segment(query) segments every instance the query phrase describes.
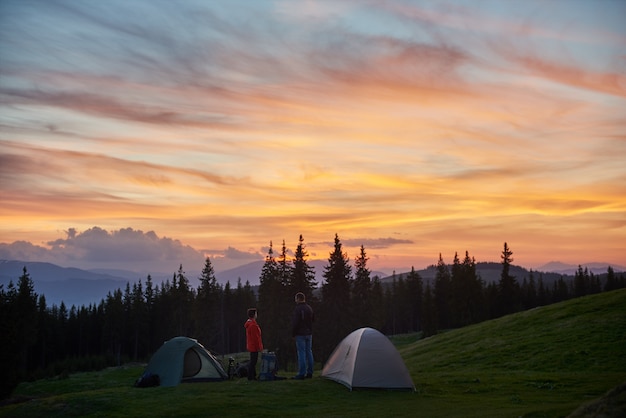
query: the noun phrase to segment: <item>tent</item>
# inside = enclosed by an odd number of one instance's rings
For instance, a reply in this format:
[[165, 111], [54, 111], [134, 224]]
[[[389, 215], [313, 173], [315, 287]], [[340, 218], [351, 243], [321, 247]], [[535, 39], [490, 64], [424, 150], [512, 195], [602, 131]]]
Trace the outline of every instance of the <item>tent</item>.
[[371, 388], [404, 389], [415, 391], [415, 387], [404, 362], [392, 342], [383, 334], [372, 328], [361, 328], [352, 332], [339, 343], [327, 361], [322, 371], [322, 377], [334, 380], [350, 388]]
[[228, 376], [218, 360], [196, 340], [188, 337], [175, 337], [165, 342], [153, 355], [144, 372], [144, 376], [158, 376], [161, 386], [176, 386], [182, 382], [219, 381], [228, 379]]

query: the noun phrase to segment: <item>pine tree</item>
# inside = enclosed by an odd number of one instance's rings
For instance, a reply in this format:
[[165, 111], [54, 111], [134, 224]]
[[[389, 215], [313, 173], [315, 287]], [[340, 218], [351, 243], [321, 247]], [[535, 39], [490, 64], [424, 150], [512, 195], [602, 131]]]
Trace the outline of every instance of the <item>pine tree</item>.
[[499, 316], [505, 315], [516, 312], [520, 309], [519, 286], [514, 276], [510, 276], [510, 267], [512, 262], [514, 261], [512, 257], [513, 253], [509, 248], [507, 243], [505, 242], [501, 257], [502, 261], [502, 270], [499, 282]]
[[34, 290], [34, 284], [25, 266], [22, 275], [18, 278], [17, 291], [15, 302], [15, 324], [17, 332], [17, 338], [19, 358], [18, 366], [23, 376], [28, 370], [28, 362], [30, 351], [35, 347], [37, 332], [37, 295]]
[[367, 267], [368, 258], [363, 245], [361, 245], [359, 256], [355, 258], [355, 273], [354, 284], [351, 297], [353, 301], [352, 307], [353, 311], [352, 316], [356, 321], [355, 328], [368, 327], [372, 327], [372, 316], [371, 293], [372, 283], [370, 277], [370, 271]]
[[222, 347], [224, 344], [224, 339], [222, 321], [222, 287], [217, 281], [213, 267], [210, 258], [207, 257], [199, 278], [199, 284], [195, 304], [194, 315], [199, 325], [196, 331], [199, 341], [208, 348]]
[[20, 361], [20, 352], [18, 338], [19, 333], [17, 321], [17, 312], [15, 304], [17, 293], [12, 279], [8, 284], [6, 291], [0, 283], [0, 335], [2, 335], [2, 344], [0, 344], [0, 368], [3, 372], [0, 381], [0, 400], [9, 396], [17, 386], [21, 379], [20, 372], [18, 365]]
[[375, 276], [372, 281], [369, 303], [371, 308], [370, 315], [371, 327], [378, 330], [382, 330], [385, 323], [385, 318], [384, 313], [385, 309], [384, 304], [384, 296], [383, 289], [380, 278], [377, 276]]
[[329, 254], [328, 263], [323, 274], [324, 280], [322, 287], [322, 298], [320, 315], [323, 318], [322, 323], [329, 324], [323, 337], [322, 348], [324, 358], [329, 355], [331, 350], [352, 330], [353, 325], [350, 313], [351, 271], [347, 254], [343, 252], [341, 241], [336, 233], [334, 241], [334, 250]]
[[422, 333], [422, 338], [425, 338], [437, 334], [437, 326], [436, 307], [430, 284], [428, 282], [424, 291], [421, 317], [422, 317], [421, 325]]
[[175, 274], [175, 278], [179, 286], [174, 286], [174, 294], [175, 306], [174, 315], [177, 325], [177, 335], [193, 335], [192, 316], [193, 303], [195, 295], [189, 285], [189, 281], [185, 274], [181, 263], [179, 269]]
[[146, 310], [147, 320], [145, 325], [147, 329], [146, 330], [147, 347], [149, 352], [153, 352], [156, 347], [157, 347], [155, 339], [155, 328], [157, 325], [155, 322], [155, 312], [154, 308], [155, 296], [155, 290], [153, 286], [152, 278], [150, 274], [148, 274], [146, 279], [146, 283], [144, 293], [144, 299], [146, 306]]
[[445, 329], [450, 327], [451, 323], [450, 309], [451, 287], [452, 287], [450, 273], [447, 265], [443, 260], [440, 252], [437, 267], [437, 273], [436, 273], [434, 294], [437, 317], [437, 329]]
[[281, 253], [278, 260], [278, 278], [281, 284], [285, 287], [289, 289], [289, 291], [294, 291], [291, 285], [292, 281], [292, 267], [288, 260], [287, 253], [287, 249], [284, 239], [282, 245]]
[[583, 271], [582, 265], [579, 265], [574, 280], [574, 286], [573, 297], [579, 297], [584, 296], [588, 294], [597, 293], [597, 283], [594, 283], [595, 280], [591, 271], [591, 274], [586, 266]]
[[463, 310], [465, 306], [464, 301], [466, 297], [463, 280], [463, 269], [457, 251], [455, 253], [452, 265], [450, 269], [451, 273], [450, 278], [451, 280], [449, 309], [450, 315], [450, 325], [455, 328], [463, 325]]
[[467, 250], [462, 264], [463, 286], [465, 297], [463, 300], [464, 307], [462, 311], [462, 325], [467, 325], [481, 321], [485, 317], [483, 291], [483, 282], [478, 276], [476, 270], [476, 262], [474, 258], [470, 256]]
[[385, 287], [384, 292], [384, 303], [383, 303], [386, 321], [382, 331], [383, 333], [388, 334], [395, 335], [400, 327], [398, 321], [401, 314], [399, 309], [403, 309], [399, 306], [398, 295], [398, 280], [399, 280], [394, 271], [391, 280], [391, 284]]
[[423, 293], [424, 291], [422, 278], [412, 265], [411, 270], [406, 279], [406, 293], [408, 300], [408, 310], [406, 314], [408, 322], [407, 327], [408, 325], [407, 332], [413, 332], [421, 329], [421, 317], [423, 310]]
[[535, 283], [534, 274], [532, 268], [529, 272], [529, 277], [527, 282], [525, 277], [524, 282], [522, 286], [524, 298], [523, 301], [523, 309], [529, 309], [533, 308], [537, 306], [537, 291]]
[[304, 293], [307, 301], [313, 301], [313, 292], [316, 286], [314, 268], [308, 265], [307, 260], [308, 254], [306, 251], [302, 234], [299, 237], [299, 242], [294, 255], [293, 266], [291, 277], [291, 288], [296, 292], [300, 292]]
[[607, 272], [606, 283], [605, 281], [604, 291], [611, 291], [619, 288], [619, 285], [615, 275], [614, 269], [610, 266], [608, 266]]
[[[268, 350], [282, 353], [281, 362], [285, 365], [288, 360], [292, 357], [289, 348], [291, 348], [289, 329], [290, 314], [292, 307], [293, 296], [289, 296], [287, 285], [280, 277], [281, 273], [279, 265], [274, 256], [272, 242], [270, 241], [269, 249], [261, 272], [259, 289], [258, 290], [258, 306], [259, 314], [263, 319], [263, 323], [268, 325], [263, 327], [263, 341], [265, 346]], [[286, 250], [283, 243], [283, 252], [282, 259], [286, 261]]]
[[148, 335], [146, 325], [148, 321], [147, 313], [147, 307], [144, 298], [141, 280], [137, 283], [133, 284], [131, 306], [130, 323], [132, 335], [131, 334], [132, 341], [131, 342], [133, 349], [132, 356], [133, 360], [138, 360], [140, 353], [147, 353], [148, 351], [145, 342]]
[[540, 273], [538, 281], [537, 298], [537, 306], [544, 306], [548, 304], [549, 302], [550, 297], [548, 294], [548, 289], [545, 287], [543, 279], [543, 273]]
[[[108, 342], [107, 349], [107, 354], [111, 355], [115, 358], [117, 366], [121, 365], [121, 357], [123, 345], [123, 337], [125, 330], [124, 323], [125, 323], [122, 291], [117, 288], [113, 293], [109, 292], [105, 301], [105, 320], [103, 333], [104, 335], [104, 340]], [[58, 316], [60, 323], [60, 327], [63, 331], [65, 327], [66, 307], [62, 301], [59, 311]], [[62, 341], [63, 347], [57, 347], [61, 350], [66, 350]], [[64, 339], [61, 334], [61, 339]]]

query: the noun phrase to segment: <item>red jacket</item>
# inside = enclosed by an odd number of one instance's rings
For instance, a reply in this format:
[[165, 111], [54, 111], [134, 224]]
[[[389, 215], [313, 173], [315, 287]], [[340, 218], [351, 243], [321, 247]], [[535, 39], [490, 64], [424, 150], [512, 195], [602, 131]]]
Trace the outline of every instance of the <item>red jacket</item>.
[[258, 352], [263, 351], [263, 346], [261, 336], [261, 330], [258, 324], [255, 319], [251, 318], [245, 322], [244, 326], [246, 329], [246, 333], [247, 351], [252, 352]]

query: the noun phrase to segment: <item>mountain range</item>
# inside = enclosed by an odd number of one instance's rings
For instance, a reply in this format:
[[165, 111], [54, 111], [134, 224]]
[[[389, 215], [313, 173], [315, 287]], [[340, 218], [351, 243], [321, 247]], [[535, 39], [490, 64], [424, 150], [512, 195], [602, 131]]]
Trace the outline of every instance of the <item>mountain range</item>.
[[[67, 307], [97, 304], [106, 297], [108, 293], [120, 289], [124, 290], [128, 283], [132, 284], [141, 280], [145, 285], [146, 277], [150, 274], [154, 286], [160, 285], [166, 280], [171, 280], [176, 272], [168, 273], [140, 273], [123, 270], [107, 269], [84, 270], [70, 267], [62, 267], [51, 263], [41, 262], [29, 262], [13, 260], [0, 260], [0, 284], [6, 289], [10, 281], [16, 284], [25, 267], [34, 284], [35, 292], [40, 295], [45, 295], [47, 306], [60, 305], [63, 301]], [[257, 286], [264, 261], [260, 260], [231, 269], [215, 273], [216, 278], [220, 284], [230, 283], [231, 287], [236, 287], [239, 280], [244, 284], [248, 282], [253, 286]], [[563, 276], [573, 276], [578, 267], [557, 262], [551, 262], [534, 271], [542, 272], [544, 280], [549, 283]], [[477, 265], [477, 272], [484, 281], [490, 282], [499, 280], [502, 267], [500, 263], [480, 262]], [[317, 284], [322, 283], [326, 260], [309, 260], [309, 265], [314, 268]], [[590, 263], [582, 266], [595, 274], [607, 273], [608, 263]], [[424, 280], [433, 280], [436, 274], [436, 266], [430, 266], [426, 269], [416, 270]], [[200, 274], [199, 270], [184, 273], [193, 288], [198, 288]], [[529, 270], [519, 266], [511, 266], [510, 274], [520, 279], [528, 276]], [[393, 277], [381, 272], [371, 271], [371, 278], [378, 276], [382, 282], [391, 281]], [[626, 266], [612, 266], [615, 272], [625, 272]], [[396, 278], [409, 272], [397, 272]]]

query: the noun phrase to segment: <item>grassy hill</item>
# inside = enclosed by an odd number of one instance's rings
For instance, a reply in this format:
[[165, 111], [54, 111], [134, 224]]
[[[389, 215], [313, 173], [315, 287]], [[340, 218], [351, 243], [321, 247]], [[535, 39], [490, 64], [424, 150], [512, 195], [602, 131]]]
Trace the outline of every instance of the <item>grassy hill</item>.
[[[414, 334], [392, 337], [406, 363], [417, 389], [415, 393], [378, 390], [356, 390], [351, 392], [341, 385], [318, 377], [304, 381], [248, 382], [242, 379], [219, 383], [184, 384], [174, 388], [132, 388], [133, 381], [144, 371], [141, 366], [130, 366], [97, 372], [76, 374], [64, 379], [53, 379], [21, 384], [13, 395], [22, 402], [0, 406], [0, 417], [137, 416], [342, 416], [502, 417], [564, 417], [579, 408], [579, 417], [594, 408], [580, 406], [602, 397], [599, 407], [605, 409], [605, 416], [626, 416], [626, 396], [622, 383], [626, 382], [626, 289], [577, 299], [509, 316], [420, 340]], [[606, 392], [615, 388], [614, 397], [602, 398]]]

